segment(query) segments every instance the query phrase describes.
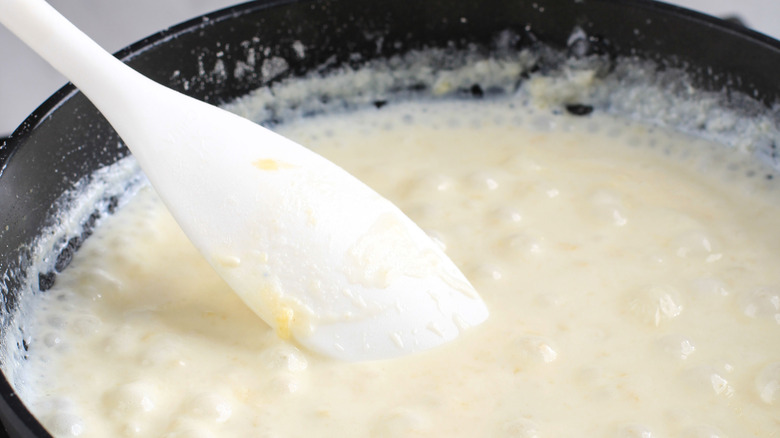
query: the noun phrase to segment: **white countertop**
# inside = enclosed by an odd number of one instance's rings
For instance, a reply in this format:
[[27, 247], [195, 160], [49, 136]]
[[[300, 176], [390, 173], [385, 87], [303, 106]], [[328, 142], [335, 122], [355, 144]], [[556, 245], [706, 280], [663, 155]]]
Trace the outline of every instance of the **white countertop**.
[[[131, 1], [109, 0], [49, 0], [55, 7], [107, 49], [112, 52], [168, 26], [205, 13], [238, 3], [234, 0], [135, 0]], [[67, 81], [4, 29], [0, 27], [0, 59], [4, 60], [0, 71], [0, 135], [10, 133], [43, 101]], [[718, 16], [738, 15], [748, 26], [780, 40], [780, 0], [674, 0], [668, 2]]]

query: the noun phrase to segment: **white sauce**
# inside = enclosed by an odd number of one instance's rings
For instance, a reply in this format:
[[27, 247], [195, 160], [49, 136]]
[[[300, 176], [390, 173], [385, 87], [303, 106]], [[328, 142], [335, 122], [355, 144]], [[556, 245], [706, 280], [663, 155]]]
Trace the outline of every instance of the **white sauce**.
[[39, 297], [26, 375], [28, 405], [56, 436], [231, 437], [333, 436], [660, 437], [775, 436], [780, 428], [780, 238], [776, 225], [780, 212], [777, 185], [758, 167], [715, 144], [602, 116], [551, 116], [506, 99], [492, 102], [409, 103], [289, 123], [281, 131], [335, 161], [396, 203], [435, 238], [472, 281], [492, 311], [489, 320], [444, 347], [398, 360], [348, 364], [313, 355], [281, 340], [230, 291], [190, 245], [149, 188], [145, 189], [88, 240], [53, 288]]

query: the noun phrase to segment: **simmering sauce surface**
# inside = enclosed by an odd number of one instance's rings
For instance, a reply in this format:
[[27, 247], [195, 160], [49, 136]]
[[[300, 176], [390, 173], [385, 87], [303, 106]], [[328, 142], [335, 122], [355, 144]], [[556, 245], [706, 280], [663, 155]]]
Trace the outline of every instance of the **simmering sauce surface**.
[[334, 160], [394, 202], [435, 237], [467, 275], [490, 307], [491, 318], [442, 348], [388, 362], [342, 363], [313, 355], [277, 338], [219, 279], [188, 242], [150, 188], [146, 188], [90, 237], [54, 286], [40, 298], [28, 361], [29, 405], [56, 436], [271, 437], [429, 436], [446, 437], [778, 437], [780, 429], [780, 205], [773, 177], [719, 145], [594, 114], [586, 117], [551, 115], [501, 100], [492, 102], [409, 103], [291, 122], [280, 131]]

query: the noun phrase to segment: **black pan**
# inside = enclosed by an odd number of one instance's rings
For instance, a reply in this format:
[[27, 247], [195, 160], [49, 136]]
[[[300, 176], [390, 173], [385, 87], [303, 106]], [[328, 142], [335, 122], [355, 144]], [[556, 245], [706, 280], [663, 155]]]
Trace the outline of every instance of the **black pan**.
[[[284, 0], [260, 0], [212, 13], [160, 32], [119, 52], [117, 56], [151, 78], [198, 98], [217, 104], [225, 103], [252, 90], [289, 77], [303, 75], [318, 68], [327, 70], [345, 64], [355, 65], [415, 49], [476, 44], [489, 50], [499, 31], [511, 30], [519, 36], [516, 49], [543, 44], [565, 50], [572, 30], [578, 26], [588, 34], [588, 51], [611, 57], [633, 56], [657, 62], [662, 67], [674, 66], [686, 69], [700, 89], [750, 95], [768, 108], [780, 98], [780, 42], [734, 24], [654, 1], [576, 0], [340, 0], [302, 1]], [[37, 272], [30, 268], [30, 244], [58, 214], [55, 200], [82, 178], [130, 153], [123, 147], [115, 147], [120, 140], [96, 109], [72, 86], [67, 84], [36, 110], [0, 148], [0, 317], [2, 333], [14, 329], [7, 318], [17, 309], [19, 289], [27, 281], [43, 291], [51, 286], [89, 232], [95, 217], [86, 221], [83, 235], [61, 243], [54, 271]], [[22, 404], [3, 375], [0, 379], [0, 419], [12, 437], [46, 437], [50, 436]], [[233, 75], [234, 60], [245, 60], [250, 49], [257, 51], [259, 67], [264, 57], [282, 57], [288, 61], [289, 69], [272, 78], [257, 74]], [[200, 75], [201, 66], [214, 66], [220, 59], [226, 62], [226, 76]], [[301, 60], [292, 46], [298, 40], [308, 50]]]

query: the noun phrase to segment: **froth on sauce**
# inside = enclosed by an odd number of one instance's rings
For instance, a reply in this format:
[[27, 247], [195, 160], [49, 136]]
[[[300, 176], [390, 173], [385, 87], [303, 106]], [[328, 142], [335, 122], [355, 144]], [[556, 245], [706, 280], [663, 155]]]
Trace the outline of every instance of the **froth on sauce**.
[[476, 286], [492, 312], [489, 321], [442, 348], [389, 362], [343, 363], [316, 356], [280, 339], [238, 300], [190, 245], [148, 187], [90, 237], [52, 289], [40, 297], [28, 363], [29, 407], [56, 436], [271, 437], [324, 436], [665, 437], [775, 436], [780, 428], [780, 236], [776, 223], [780, 210], [776, 185], [760, 167], [713, 143], [596, 114], [585, 117], [552, 115], [500, 100], [489, 102], [413, 102], [297, 121], [282, 126], [279, 131], [331, 158], [396, 203], [436, 239]]

